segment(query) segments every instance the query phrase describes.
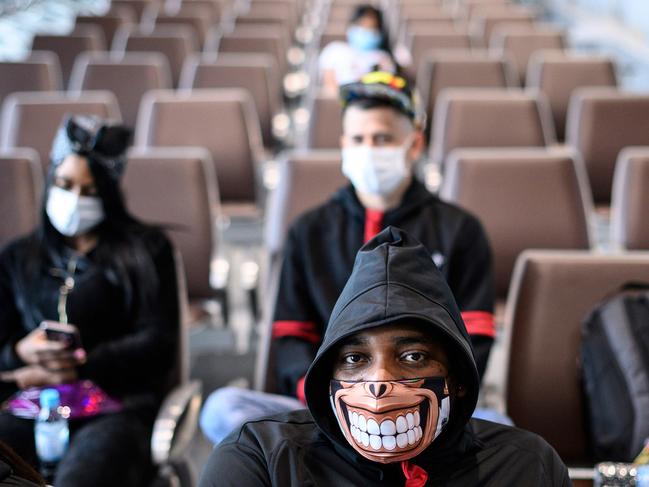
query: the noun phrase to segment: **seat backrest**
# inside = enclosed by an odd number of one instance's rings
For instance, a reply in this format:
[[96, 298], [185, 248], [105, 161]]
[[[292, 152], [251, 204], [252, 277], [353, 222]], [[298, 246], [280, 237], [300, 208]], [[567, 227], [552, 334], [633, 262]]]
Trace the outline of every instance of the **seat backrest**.
[[441, 166], [445, 158], [452, 149], [458, 148], [517, 147], [540, 147], [552, 145], [556, 140], [551, 114], [545, 98], [540, 93], [510, 89], [485, 89], [460, 88], [443, 90], [438, 96], [434, 114], [431, 150], [432, 159]]
[[207, 148], [211, 155], [219, 182], [219, 193], [223, 202], [231, 203], [238, 202], [247, 203], [256, 201], [257, 166], [263, 158], [263, 149], [258, 119], [252, 98], [246, 90], [235, 88], [210, 89], [176, 92], [169, 90], [150, 91], [143, 97], [136, 127], [135, 145], [139, 147], [174, 146], [199, 146]]
[[419, 70], [417, 74], [417, 84], [428, 119], [431, 123], [437, 97], [442, 90], [448, 88], [470, 87], [479, 88], [499, 88], [514, 87], [517, 83], [516, 74], [512, 67], [502, 56], [492, 55], [485, 51], [465, 50], [450, 50], [433, 52], [427, 55], [421, 60]]
[[319, 43], [320, 49], [324, 48], [329, 44], [337, 41], [342, 42], [346, 42], [347, 34], [346, 35], [347, 27], [345, 24], [334, 24], [328, 26], [324, 29], [320, 35], [319, 39]]
[[207, 299], [215, 295], [210, 285], [210, 262], [217, 251], [214, 224], [219, 213], [219, 200], [216, 176], [210, 154], [206, 149], [198, 147], [134, 149], [129, 152], [127, 168], [122, 183], [128, 207], [133, 214], [144, 222], [162, 226], [182, 255], [186, 274], [188, 292], [191, 299]]
[[471, 40], [468, 32], [459, 32], [454, 28], [444, 27], [440, 27], [433, 32], [427, 33], [416, 32], [410, 35], [410, 50], [412, 61], [410, 72], [413, 77], [414, 77], [422, 60], [429, 52], [442, 49], [467, 49], [471, 48]]
[[611, 241], [618, 248], [632, 250], [644, 250], [649, 249], [649, 223], [646, 212], [649, 207], [649, 146], [643, 147], [634, 147], [623, 149], [620, 154], [616, 165], [613, 185], [611, 205]]
[[493, 32], [498, 27], [502, 25], [528, 27], [532, 30], [536, 16], [536, 12], [522, 6], [504, 5], [499, 7], [491, 5], [477, 8], [472, 15], [471, 20], [471, 29], [476, 43], [480, 46], [488, 46]]
[[168, 89], [172, 87], [170, 68], [166, 57], [162, 54], [153, 52], [145, 53], [125, 53], [118, 57], [110, 53], [83, 53], [79, 55], [73, 69], [70, 81], [69, 91], [106, 90], [115, 94], [122, 114], [124, 123], [131, 127], [135, 126], [140, 99], [146, 91], [153, 89]]
[[534, 53], [544, 49], [555, 50], [562, 50], [566, 46], [564, 34], [561, 30], [550, 27], [537, 25], [532, 29], [528, 26], [503, 24], [495, 29], [490, 40], [490, 49], [507, 57], [513, 64], [516, 69], [517, 75], [521, 85], [526, 85], [526, 74], [530, 58]]
[[571, 95], [576, 88], [589, 86], [616, 87], [617, 83], [614, 61], [609, 57], [593, 55], [580, 55], [570, 54], [563, 51], [539, 51], [532, 55], [529, 61], [526, 86], [532, 88], [537, 89], [545, 94], [551, 106], [559, 140], [563, 140], [565, 135], [566, 121], [566, 116]]
[[[216, 13], [206, 4], [192, 1], [183, 3], [178, 11], [172, 13], [163, 11], [159, 11], [155, 19], [155, 27], [172, 24], [186, 26], [193, 30], [200, 47], [204, 45], [209, 29], [215, 22], [213, 19]], [[142, 23], [147, 24], [146, 19]]]
[[34, 36], [32, 44], [32, 51], [40, 50], [45, 51], [52, 51], [57, 54], [59, 59], [64, 88], [67, 86], [72, 68], [77, 55], [85, 51], [102, 51], [106, 49], [106, 42], [102, 31], [100, 27], [96, 25], [78, 25], [70, 34], [64, 35], [54, 35], [38, 34]]
[[[588, 222], [592, 209], [592, 199], [590, 195], [583, 163], [575, 152], [567, 149], [542, 149], [459, 149], [452, 151], [447, 160], [440, 195], [475, 214], [483, 224], [492, 247], [496, 284], [496, 293], [499, 298], [506, 297], [514, 264], [519, 254], [526, 249], [589, 249], [590, 239]], [[551, 187], [552, 198], [547, 196]]]
[[54, 91], [61, 90], [63, 86], [60, 66], [58, 58], [55, 53], [48, 51], [32, 51], [27, 59], [20, 61], [4, 61], [0, 62], [0, 104], [6, 96], [14, 92], [21, 91]]
[[17, 237], [31, 232], [36, 226], [39, 220], [40, 209], [43, 186], [43, 176], [38, 155], [33, 149], [21, 148], [0, 151], [0, 219], [3, 223], [0, 227], [0, 248]]
[[340, 137], [342, 134], [342, 107], [339, 100], [335, 95], [324, 92], [317, 92], [311, 95], [311, 100], [307, 103], [310, 107], [310, 116], [306, 141], [306, 148], [311, 149], [336, 149], [340, 147]]
[[126, 51], [147, 52], [157, 52], [166, 56], [171, 70], [173, 85], [177, 86], [185, 59], [199, 49], [198, 41], [192, 28], [182, 25], [157, 26], [151, 33], [128, 29], [120, 29], [116, 35], [112, 50], [116, 53], [122, 53]]
[[118, 29], [122, 27], [134, 26], [138, 22], [138, 18], [134, 9], [126, 5], [111, 5], [109, 11], [104, 14], [96, 16], [90, 15], [77, 15], [75, 25], [96, 25], [102, 30], [107, 47], [111, 46], [113, 41], [114, 36]]
[[18, 92], [7, 97], [3, 103], [0, 127], [0, 149], [6, 149], [18, 147], [30, 147], [37, 151], [44, 171], [49, 164], [49, 156], [53, 139], [64, 117], [68, 114], [91, 114], [117, 121], [121, 121], [121, 116], [116, 98], [112, 93], [104, 91], [95, 91], [78, 94], [67, 94], [63, 92]]
[[111, 7], [125, 6], [133, 10], [135, 14], [135, 19], [138, 23], [142, 18], [143, 14], [147, 8], [157, 7], [163, 2], [160, 0], [111, 0]]
[[242, 53], [265, 53], [273, 56], [278, 67], [281, 76], [287, 73], [287, 64], [285, 48], [285, 35], [282, 31], [281, 27], [272, 25], [245, 25], [238, 27], [231, 33], [222, 36], [220, 40], [218, 48], [219, 52]]
[[320, 150], [318, 151], [292, 151], [283, 153], [280, 157], [279, 164], [279, 180], [278, 185], [269, 195], [265, 231], [266, 250], [272, 255], [278, 255], [282, 250], [286, 235], [288, 230], [298, 216], [327, 201], [334, 192], [344, 185], [347, 181], [341, 170], [341, 155], [339, 150]]
[[192, 56], [186, 60], [179, 86], [180, 89], [213, 88], [232, 88], [237, 87], [245, 89], [252, 95], [259, 118], [264, 146], [269, 147], [273, 145], [272, 124], [273, 116], [279, 112], [281, 104], [281, 92], [275, 59], [268, 54], [250, 53], [222, 53], [220, 54], [205, 54]]
[[621, 150], [628, 146], [649, 145], [649, 93], [639, 93], [623, 92], [613, 88], [579, 88], [574, 92], [570, 102], [566, 128], [566, 144], [578, 150], [585, 161], [594, 197], [596, 203], [606, 205], [610, 203], [611, 190], [615, 163]]
[[519, 259], [516, 265], [505, 316], [505, 328], [511, 330], [506, 401], [507, 413], [518, 427], [537, 433], [547, 440], [567, 464], [592, 464], [585, 427], [584, 408], [579, 358], [581, 324], [588, 312], [605, 297], [628, 281], [646, 280], [649, 270], [649, 252], [605, 255], [580, 251], [526, 251]]

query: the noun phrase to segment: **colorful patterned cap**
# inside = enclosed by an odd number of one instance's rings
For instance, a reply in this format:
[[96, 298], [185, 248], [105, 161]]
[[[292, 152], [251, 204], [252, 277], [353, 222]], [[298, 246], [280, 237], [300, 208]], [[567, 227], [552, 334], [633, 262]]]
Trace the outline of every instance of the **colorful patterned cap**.
[[377, 71], [366, 74], [357, 82], [347, 84], [340, 86], [340, 98], [344, 108], [345, 107], [356, 100], [365, 99], [377, 99], [382, 100], [393, 106], [414, 121], [416, 116], [415, 102], [413, 98], [413, 94], [407, 81], [403, 78], [399, 76], [388, 72]]

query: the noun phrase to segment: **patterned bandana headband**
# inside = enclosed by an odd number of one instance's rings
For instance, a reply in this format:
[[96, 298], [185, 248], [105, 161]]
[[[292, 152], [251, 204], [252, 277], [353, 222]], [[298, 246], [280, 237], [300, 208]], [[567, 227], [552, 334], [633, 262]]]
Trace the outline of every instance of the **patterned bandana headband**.
[[349, 443], [360, 455], [374, 462], [389, 463], [404, 461], [415, 457], [428, 447], [439, 435], [449, 420], [450, 404], [448, 386], [445, 377], [429, 377], [413, 379], [392, 381], [348, 381], [330, 380], [330, 398], [334, 412], [344, 436]]
[[111, 124], [107, 121], [96, 116], [84, 115], [67, 116], [59, 128], [55, 137], [50, 155], [51, 167], [56, 168], [69, 154], [78, 154], [87, 156], [91, 163], [96, 164], [109, 174], [114, 180], [118, 180], [123, 173], [126, 163], [125, 153], [131, 138], [131, 130], [125, 126], [117, 124]]

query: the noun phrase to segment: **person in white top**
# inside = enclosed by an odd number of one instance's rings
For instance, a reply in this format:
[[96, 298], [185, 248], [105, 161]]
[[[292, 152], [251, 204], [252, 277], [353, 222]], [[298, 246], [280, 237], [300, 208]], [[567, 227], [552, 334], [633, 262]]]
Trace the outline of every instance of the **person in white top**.
[[387, 32], [383, 24], [383, 17], [381, 11], [370, 5], [360, 5], [355, 9], [346, 33], [347, 37], [347, 42], [338, 41], [330, 43], [322, 50], [319, 59], [320, 82], [325, 90], [336, 94], [340, 85], [358, 81], [364, 75], [373, 71], [379, 71], [396, 72], [397, 66], [391, 51]]

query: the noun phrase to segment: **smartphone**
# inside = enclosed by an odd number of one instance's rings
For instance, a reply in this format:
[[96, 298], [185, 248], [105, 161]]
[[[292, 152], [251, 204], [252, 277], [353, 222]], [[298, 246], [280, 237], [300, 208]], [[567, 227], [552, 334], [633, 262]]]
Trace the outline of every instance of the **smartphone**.
[[76, 326], [68, 324], [52, 321], [43, 321], [39, 326], [45, 331], [47, 339], [53, 341], [62, 342], [66, 344], [67, 348], [74, 350], [82, 348], [80, 335]]

